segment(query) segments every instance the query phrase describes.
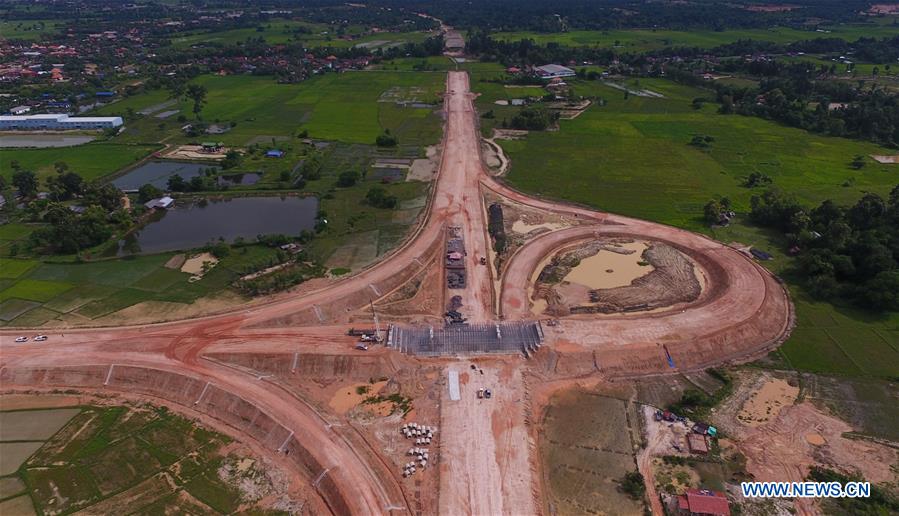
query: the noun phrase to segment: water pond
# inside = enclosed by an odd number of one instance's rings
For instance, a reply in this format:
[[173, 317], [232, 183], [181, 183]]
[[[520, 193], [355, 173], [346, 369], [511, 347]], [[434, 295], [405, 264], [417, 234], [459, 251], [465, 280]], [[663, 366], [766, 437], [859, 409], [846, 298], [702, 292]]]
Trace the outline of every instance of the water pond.
[[164, 161], [150, 161], [112, 180], [112, 184], [123, 191], [135, 191], [145, 184], [151, 184], [161, 189], [165, 189], [169, 178], [177, 174], [187, 181], [201, 174], [204, 170], [215, 167], [209, 164], [194, 162]]
[[119, 256], [131, 254], [148, 254], [198, 248], [221, 238], [232, 243], [238, 236], [250, 241], [262, 234], [299, 235], [302, 230], [314, 229], [318, 206], [318, 199], [313, 197], [242, 197], [217, 200], [177, 201], [172, 209], [156, 211], [150, 222], [140, 230], [133, 233], [120, 243], [118, 252]]

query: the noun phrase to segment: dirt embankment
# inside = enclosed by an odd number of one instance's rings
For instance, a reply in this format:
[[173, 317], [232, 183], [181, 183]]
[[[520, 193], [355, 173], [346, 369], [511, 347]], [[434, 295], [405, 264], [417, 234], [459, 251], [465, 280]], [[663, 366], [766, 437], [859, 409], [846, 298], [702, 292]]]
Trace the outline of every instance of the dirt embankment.
[[[640, 266], [646, 265], [647, 272], [639, 276], [639, 271], [624, 279], [630, 280], [632, 276], [638, 276], [628, 284], [611, 288], [594, 288], [566, 281], [581, 263], [604, 251], [623, 254], [634, 253], [626, 245], [634, 241], [629, 239], [595, 240], [581, 245], [572, 251], [557, 255], [541, 271], [536, 281], [535, 298], [543, 298], [547, 304], [546, 313], [559, 316], [571, 314], [598, 313], [612, 313], [646, 311], [694, 301], [699, 297], [702, 289], [693, 262], [682, 253], [669, 245], [651, 241], [640, 256]], [[596, 274], [607, 273], [612, 276], [617, 272], [611, 268]], [[627, 267], [628, 264], [619, 264], [615, 267]], [[618, 274], [625, 274], [629, 271], [622, 271]]]

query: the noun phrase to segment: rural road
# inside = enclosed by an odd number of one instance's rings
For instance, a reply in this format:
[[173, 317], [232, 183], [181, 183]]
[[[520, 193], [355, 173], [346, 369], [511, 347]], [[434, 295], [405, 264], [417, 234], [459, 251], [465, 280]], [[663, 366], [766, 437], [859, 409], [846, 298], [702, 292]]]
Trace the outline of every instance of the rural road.
[[[425, 220], [409, 240], [379, 263], [351, 277], [301, 295], [286, 293], [269, 302], [250, 304], [232, 312], [179, 321], [147, 325], [47, 331], [49, 342], [17, 344], [12, 339], [24, 331], [0, 330], [0, 386], [4, 391], [43, 388], [79, 387], [91, 390], [127, 390], [130, 384], [154, 393], [155, 398], [195, 408], [156, 378], [176, 376], [180, 385], [212, 384], [237, 403], [250, 402], [296, 442], [297, 474], [314, 475], [320, 493], [334, 513], [383, 514], [398, 506], [407, 512], [398, 477], [378, 474], [312, 410], [300, 400], [273, 384], [202, 358], [221, 348], [249, 353], [333, 349], [342, 354], [353, 354], [352, 341], [344, 336], [346, 328], [321, 315], [326, 309], [343, 314], [367, 304], [372, 291], [407, 272], [428, 250], [442, 244], [448, 226], [460, 226], [467, 249], [468, 286], [463, 292], [463, 314], [475, 322], [497, 320], [494, 300], [498, 295], [501, 314], [510, 320], [531, 318], [526, 284], [537, 263], [560, 244], [600, 234], [642, 236], [667, 242], [693, 258], [706, 274], [708, 284], [699, 301], [681, 310], [607, 317], [574, 317], [563, 321], [564, 335], [551, 337], [549, 343], [582, 350], [586, 359], [604, 374], [622, 376], [666, 373], [658, 346], [664, 342], [681, 367], [692, 367], [762, 353], [785, 336], [793, 318], [786, 292], [769, 273], [737, 251], [706, 238], [671, 227], [531, 198], [489, 177], [481, 161], [477, 118], [467, 72], [448, 72], [444, 106], [446, 114], [442, 160]], [[506, 415], [502, 409], [512, 403], [501, 395], [491, 414], [482, 414], [475, 426], [491, 429], [493, 450], [500, 454], [482, 475], [482, 462], [465, 455], [451, 467], [462, 478], [468, 478], [467, 498], [448, 477], [447, 498], [441, 493], [440, 504], [454, 511], [531, 512], [530, 476], [514, 477], [528, 460], [526, 444], [513, 428], [511, 435], [496, 429], [507, 416], [519, 421], [514, 409]], [[515, 252], [500, 280], [501, 290], [496, 293], [490, 267], [478, 265], [478, 259], [489, 255], [482, 192], [488, 190], [533, 208], [575, 216], [586, 224], [536, 237]], [[234, 427], [277, 458], [283, 459], [283, 449], [258, 428], [240, 427]], [[297, 323], [297, 313], [319, 313], [320, 324]], [[207, 415], [227, 421], [232, 415], [210, 404]], [[476, 437], [463, 430], [454, 438], [460, 447]], [[146, 372], [138, 380], [125, 375], [128, 365]], [[523, 489], [529, 496], [517, 498], [509, 489]], [[369, 353], [391, 352], [380, 348]]]

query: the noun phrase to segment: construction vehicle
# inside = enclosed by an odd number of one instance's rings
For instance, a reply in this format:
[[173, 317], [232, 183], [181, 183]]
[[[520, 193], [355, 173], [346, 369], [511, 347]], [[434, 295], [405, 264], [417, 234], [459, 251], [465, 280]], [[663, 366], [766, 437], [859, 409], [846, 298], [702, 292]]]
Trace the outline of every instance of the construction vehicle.
[[360, 342], [356, 344], [355, 349], [358, 350], [366, 351], [370, 348], [365, 344]]
[[486, 389], [484, 393], [484, 397], [487, 399], [489, 399], [492, 397], [492, 393], [490, 389]]
[[479, 261], [480, 263], [480, 265], [486, 265], [487, 263], [486, 259], [485, 257], [481, 257]]
[[483, 399], [484, 397], [484, 389], [478, 389], [477, 394], [477, 398], [479, 399]]

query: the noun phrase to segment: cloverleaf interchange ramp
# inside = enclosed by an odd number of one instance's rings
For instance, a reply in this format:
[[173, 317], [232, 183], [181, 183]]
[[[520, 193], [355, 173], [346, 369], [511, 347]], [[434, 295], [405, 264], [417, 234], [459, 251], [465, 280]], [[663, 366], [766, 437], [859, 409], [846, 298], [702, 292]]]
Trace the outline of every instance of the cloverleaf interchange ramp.
[[[65, 388], [138, 394], [214, 418], [282, 462], [287, 458], [294, 472], [314, 485], [329, 510], [337, 514], [379, 514], [412, 512], [397, 474], [363, 458], [377, 453], [372, 449], [363, 453], [334, 429], [331, 421], [275, 381], [210, 359], [213, 354], [247, 355], [266, 353], [282, 357], [280, 367], [290, 369], [299, 352], [359, 355], [345, 335], [353, 314], [402, 287], [421, 270], [442, 266], [442, 260], [427, 261], [424, 257], [441, 256], [447, 227], [458, 227], [465, 242], [467, 281], [462, 291], [440, 287], [444, 306], [451, 295], [462, 295], [463, 310], [476, 333], [516, 328], [523, 340], [545, 330], [531, 315], [528, 283], [542, 260], [564, 245], [605, 235], [645, 238], [665, 242], [689, 256], [704, 273], [708, 281], [697, 301], [667, 310], [609, 316], [578, 315], [563, 319], [560, 330], [546, 328], [545, 345], [534, 354], [533, 367], [546, 367], [544, 356], [554, 355], [549, 374], [598, 373], [610, 378], [670, 373], [662, 348], [668, 350], [682, 371], [761, 355], [784, 338], [792, 325], [792, 310], [786, 291], [770, 273], [734, 249], [701, 236], [676, 228], [529, 197], [489, 177], [482, 163], [477, 116], [466, 72], [449, 72], [444, 103], [446, 118], [441, 163], [424, 219], [407, 242], [377, 264], [353, 276], [301, 295], [287, 293], [267, 302], [250, 304], [239, 310], [191, 320], [141, 326], [82, 329], [51, 333], [47, 345], [17, 344], [10, 330], [3, 330], [0, 352], [0, 385], [3, 391]], [[474, 408], [446, 406], [445, 420], [471, 418], [489, 430], [491, 417], [511, 429], [507, 440], [488, 439], [476, 452], [488, 455], [447, 456], [447, 477], [441, 476], [440, 508], [446, 512], [513, 511], [534, 509], [527, 451], [514, 452], [526, 435], [520, 406], [510, 393], [499, 392], [496, 400], [502, 414], [477, 412]], [[578, 226], [543, 233], [518, 249], [500, 274], [478, 260], [490, 256], [484, 201], [486, 191], [532, 208], [577, 217]], [[485, 373], [499, 384], [523, 386], [521, 364]], [[490, 350], [484, 339], [467, 347], [457, 347], [425, 350], [432, 355], [463, 355]], [[446, 440], [461, 445], [473, 436], [460, 429]], [[398, 353], [380, 346], [367, 353]]]

